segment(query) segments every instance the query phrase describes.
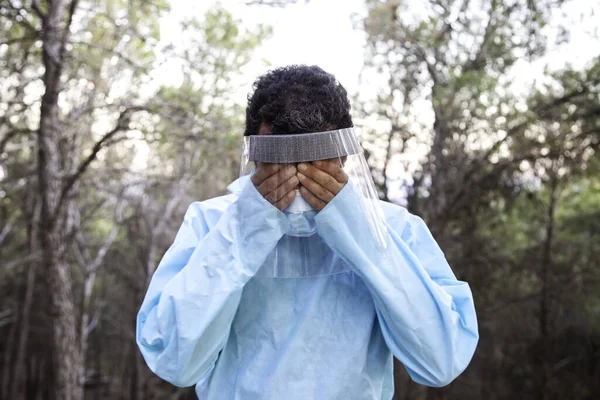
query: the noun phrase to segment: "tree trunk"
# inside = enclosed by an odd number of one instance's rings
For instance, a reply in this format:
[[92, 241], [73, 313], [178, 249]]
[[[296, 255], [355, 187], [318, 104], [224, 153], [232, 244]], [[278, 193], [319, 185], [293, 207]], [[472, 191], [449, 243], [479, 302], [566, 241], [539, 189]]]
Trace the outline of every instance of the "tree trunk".
[[12, 383], [12, 389], [9, 398], [16, 399], [21, 397], [19, 394], [23, 392], [25, 382], [27, 378], [25, 371], [25, 356], [27, 352], [27, 348], [32, 305], [33, 305], [33, 294], [35, 287], [36, 278], [37, 262], [33, 262], [29, 267], [27, 275], [25, 294], [21, 315], [21, 323], [17, 347], [16, 360], [14, 364], [14, 379]]
[[13, 367], [14, 350], [14, 343], [17, 337], [20, 317], [18, 316], [12, 323], [6, 343], [2, 372], [3, 373], [2, 380], [2, 384], [0, 388], [0, 398], [10, 398], [9, 394], [11, 391], [14, 384], [13, 378], [14, 374]]
[[132, 348], [130, 354], [131, 358], [130, 360], [132, 368], [132, 373], [129, 390], [130, 391], [129, 396], [129, 400], [138, 400], [140, 391], [140, 381], [138, 359], [138, 350], [136, 346], [132, 344]]
[[427, 168], [430, 172], [431, 176], [430, 194], [430, 200], [426, 202], [426, 214], [430, 229], [434, 237], [438, 238], [443, 236], [446, 222], [444, 216], [448, 205], [447, 196], [447, 176], [449, 166], [444, 152], [446, 145], [446, 140], [449, 136], [450, 129], [447, 118], [443, 109], [444, 104], [440, 104], [442, 96], [439, 94], [441, 85], [432, 73], [432, 78], [434, 82], [432, 89], [432, 100], [435, 120], [434, 118], [433, 130], [434, 135]]
[[41, 102], [40, 125], [38, 132], [38, 176], [39, 192], [42, 203], [39, 235], [43, 262], [42, 266], [48, 271], [49, 300], [51, 305], [52, 343], [54, 350], [54, 379], [51, 390], [53, 397], [58, 400], [76, 400], [84, 398], [79, 373], [81, 369], [81, 357], [77, 334], [78, 326], [72, 288], [73, 284], [70, 268], [65, 256], [67, 236], [64, 227], [65, 212], [64, 201], [67, 195], [63, 191], [61, 168], [60, 140], [61, 130], [59, 118], [58, 99], [64, 62], [65, 43], [71, 20], [77, 1], [55, 0], [47, 3], [47, 11], [43, 18], [43, 61], [45, 69], [43, 80], [46, 88]]
[[[64, 250], [64, 239], [56, 230], [49, 234], [47, 238], [43, 240], [44, 256], [46, 257], [45, 266], [50, 271], [49, 283], [51, 294], [52, 317], [53, 317], [52, 341], [55, 351], [55, 378], [53, 391], [56, 399], [75, 400], [83, 398], [80, 372], [82, 368], [82, 360], [77, 332], [78, 327], [75, 306], [73, 301], [72, 278], [68, 263], [61, 259], [59, 251]], [[60, 249], [58, 252], [52, 249]]]
[[[39, 261], [35, 260], [28, 266], [25, 293], [22, 309], [20, 314], [19, 335], [17, 343], [17, 350], [14, 365], [14, 377], [12, 383], [12, 388], [8, 398], [13, 399], [21, 398], [28, 375], [25, 371], [25, 365], [26, 355], [28, 348], [28, 341], [30, 333], [30, 323], [33, 300], [37, 279], [37, 270]], [[39, 202], [34, 199], [31, 212], [31, 222], [28, 234], [29, 242], [29, 250], [32, 255], [38, 252], [38, 231], [40, 216], [40, 211]]]
[[552, 249], [554, 233], [554, 217], [556, 206], [557, 198], [558, 178], [555, 176], [551, 176], [551, 187], [550, 200], [547, 212], [546, 231], [541, 258], [540, 275], [541, 288], [539, 302], [539, 332], [541, 344], [538, 355], [540, 367], [537, 395], [538, 400], [546, 400], [546, 395], [549, 378], [550, 332], [548, 320], [550, 312], [548, 303], [549, 281], [549, 277], [552, 261]]

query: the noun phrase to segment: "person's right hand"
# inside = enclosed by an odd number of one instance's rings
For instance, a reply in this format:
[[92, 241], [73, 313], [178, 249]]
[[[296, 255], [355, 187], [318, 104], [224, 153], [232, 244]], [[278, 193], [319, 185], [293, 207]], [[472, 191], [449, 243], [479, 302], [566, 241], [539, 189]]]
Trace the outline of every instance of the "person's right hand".
[[288, 207], [294, 199], [296, 194], [295, 191], [299, 183], [297, 176], [297, 171], [295, 165], [285, 164], [275, 164], [257, 163], [257, 171], [252, 175], [251, 180], [254, 185], [262, 196], [281, 211]]

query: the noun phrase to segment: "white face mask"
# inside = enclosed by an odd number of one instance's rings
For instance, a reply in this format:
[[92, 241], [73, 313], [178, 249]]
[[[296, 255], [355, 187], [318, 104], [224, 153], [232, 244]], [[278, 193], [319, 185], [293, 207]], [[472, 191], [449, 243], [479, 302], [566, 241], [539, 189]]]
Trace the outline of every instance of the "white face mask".
[[292, 202], [284, 211], [285, 214], [289, 223], [289, 228], [287, 234], [291, 236], [304, 237], [310, 236], [316, 233], [315, 215], [316, 216], [317, 212], [302, 196], [299, 190], [296, 190], [296, 196]]

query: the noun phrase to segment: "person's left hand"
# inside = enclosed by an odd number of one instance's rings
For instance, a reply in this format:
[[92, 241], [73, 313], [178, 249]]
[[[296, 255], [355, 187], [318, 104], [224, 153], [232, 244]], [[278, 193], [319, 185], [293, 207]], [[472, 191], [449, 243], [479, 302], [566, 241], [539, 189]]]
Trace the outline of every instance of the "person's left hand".
[[298, 173], [297, 175], [301, 185], [300, 192], [304, 199], [314, 208], [319, 211], [322, 209], [338, 194], [348, 181], [348, 177], [342, 167], [341, 159], [336, 158], [334, 159], [322, 160], [311, 163], [301, 163], [297, 165]]

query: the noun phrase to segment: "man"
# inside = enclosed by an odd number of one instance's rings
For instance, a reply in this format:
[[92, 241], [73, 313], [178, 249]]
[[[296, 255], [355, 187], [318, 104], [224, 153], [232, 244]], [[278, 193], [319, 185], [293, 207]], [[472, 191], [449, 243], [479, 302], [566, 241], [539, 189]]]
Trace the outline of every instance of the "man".
[[398, 206], [369, 199], [371, 178], [360, 174], [365, 164], [351, 130], [350, 107], [346, 92], [333, 76], [317, 67], [293, 66], [274, 70], [259, 78], [248, 102], [246, 122], [247, 158], [256, 169], [230, 186], [231, 194], [191, 205], [173, 245], [165, 255], [153, 277], [137, 320], [137, 342], [149, 367], [159, 376], [177, 386], [195, 386], [199, 399], [391, 399], [393, 395], [393, 355], [400, 360], [414, 381], [429, 386], [446, 386], [468, 366], [479, 339], [471, 290], [466, 283], [457, 280], [423, 221]]

